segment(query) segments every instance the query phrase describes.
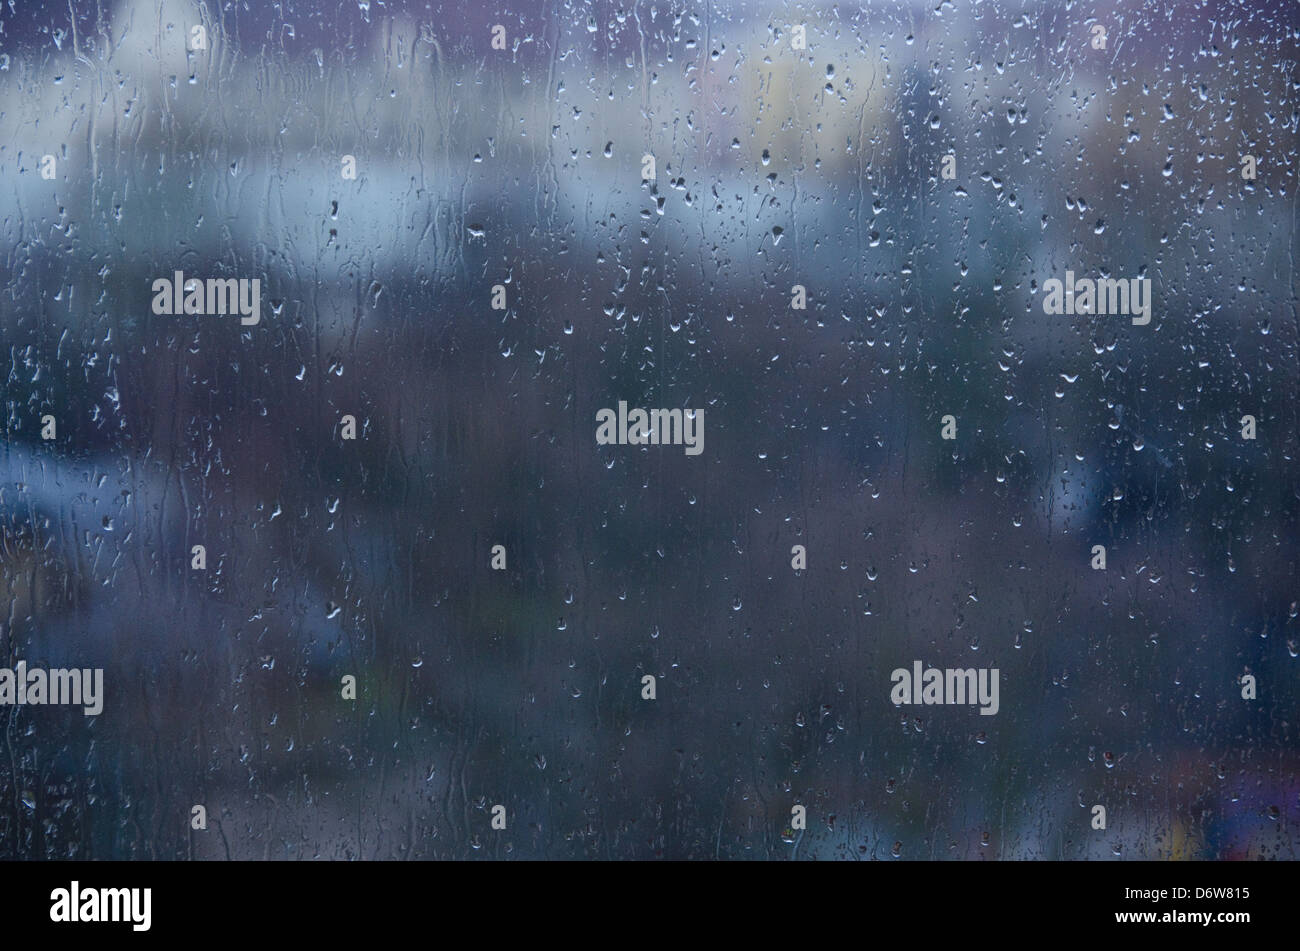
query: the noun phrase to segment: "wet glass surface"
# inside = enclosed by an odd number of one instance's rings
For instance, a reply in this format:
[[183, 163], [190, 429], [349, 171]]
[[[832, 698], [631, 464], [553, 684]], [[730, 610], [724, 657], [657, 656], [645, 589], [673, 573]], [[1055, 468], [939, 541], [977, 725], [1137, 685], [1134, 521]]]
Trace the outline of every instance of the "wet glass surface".
[[[0, 676], [0, 856], [64, 858], [723, 858], [727, 859], [1296, 858], [1298, 776], [1297, 463], [1297, 20], [1292, 3], [940, 4], [618, 4], [228, 3], [122, 0], [0, 10], [0, 329], [5, 427], [0, 479]], [[50, 672], [38, 701], [31, 671]]]

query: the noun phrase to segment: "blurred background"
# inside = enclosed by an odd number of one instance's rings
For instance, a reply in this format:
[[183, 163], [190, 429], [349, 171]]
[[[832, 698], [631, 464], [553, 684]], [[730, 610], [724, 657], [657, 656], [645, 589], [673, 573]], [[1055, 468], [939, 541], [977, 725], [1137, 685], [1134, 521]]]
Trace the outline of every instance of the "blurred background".
[[[5, 430], [0, 456], [0, 665], [105, 667], [105, 708], [0, 707], [0, 858], [265, 859], [1296, 859], [1300, 796], [1296, 228], [1299, 9], [1292, 0], [1173, 2], [464, 3], [128, 0], [0, 8], [0, 330]], [[1000, 711], [891, 704], [889, 672], [913, 664], [1000, 669]], [[262, 320], [151, 314], [152, 281], [174, 273], [261, 280]], [[1152, 321], [1042, 313], [1042, 284], [1066, 274], [1151, 279]], [[595, 413], [628, 406], [705, 408], [705, 450], [596, 445]], [[807, 570], [791, 570], [791, 546], [807, 546]], [[495, 544], [507, 547], [507, 571], [488, 568]], [[957, 440], [938, 438], [943, 415], [957, 418]], [[192, 805], [206, 806], [208, 829], [190, 829]], [[793, 805], [807, 806], [808, 829], [790, 828]], [[356, 416], [358, 439], [341, 439], [342, 415]], [[643, 675], [657, 677], [657, 700], [641, 700]]]

